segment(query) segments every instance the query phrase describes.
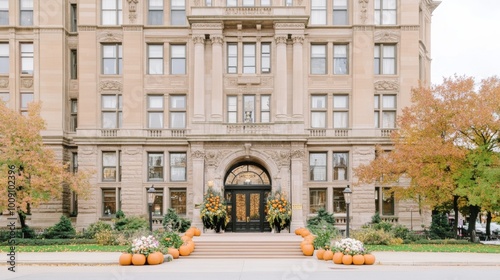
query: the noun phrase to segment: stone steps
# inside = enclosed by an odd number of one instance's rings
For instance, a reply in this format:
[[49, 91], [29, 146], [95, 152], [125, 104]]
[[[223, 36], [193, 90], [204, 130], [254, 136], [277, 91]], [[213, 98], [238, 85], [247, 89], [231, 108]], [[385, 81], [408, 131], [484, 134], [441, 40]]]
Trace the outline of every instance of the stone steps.
[[188, 258], [258, 258], [304, 258], [300, 248], [300, 241], [287, 241], [271, 240], [251, 241], [237, 240], [215, 241], [214, 240], [198, 241], [195, 240], [195, 250]]

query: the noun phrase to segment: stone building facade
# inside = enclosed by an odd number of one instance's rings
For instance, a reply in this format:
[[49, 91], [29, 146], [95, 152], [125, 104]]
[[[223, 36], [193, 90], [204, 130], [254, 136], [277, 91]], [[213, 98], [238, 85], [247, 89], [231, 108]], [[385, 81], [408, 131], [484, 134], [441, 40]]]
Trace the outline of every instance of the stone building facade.
[[42, 227], [53, 225], [62, 213], [72, 216], [76, 226], [81, 229], [98, 220], [110, 220], [120, 208], [127, 215], [148, 215], [147, 191], [153, 184], [156, 194], [152, 210], [156, 221], [171, 207], [200, 227], [199, 207], [209, 183], [224, 193], [232, 215], [230, 231], [266, 231], [264, 198], [272, 191], [281, 190], [288, 195], [293, 206], [292, 229], [304, 225], [307, 218], [322, 207], [334, 213], [339, 228], [345, 227], [346, 207], [342, 192], [348, 185], [352, 188], [351, 225], [355, 228], [367, 223], [377, 210], [384, 219], [416, 228], [429, 223], [429, 216], [419, 211], [417, 203], [410, 201], [397, 201], [383, 191], [383, 186], [358, 184], [352, 169], [373, 159], [376, 145], [391, 149], [390, 134], [396, 127], [396, 117], [410, 102], [411, 87], [430, 82], [430, 36], [432, 12], [440, 1], [424, 0], [116, 0], [0, 0], [0, 85], [0, 94], [10, 107], [22, 112], [31, 100], [43, 101], [42, 115], [47, 122], [43, 140], [74, 168], [95, 170], [90, 197], [84, 200], [69, 192], [61, 199], [32, 210], [31, 225]]

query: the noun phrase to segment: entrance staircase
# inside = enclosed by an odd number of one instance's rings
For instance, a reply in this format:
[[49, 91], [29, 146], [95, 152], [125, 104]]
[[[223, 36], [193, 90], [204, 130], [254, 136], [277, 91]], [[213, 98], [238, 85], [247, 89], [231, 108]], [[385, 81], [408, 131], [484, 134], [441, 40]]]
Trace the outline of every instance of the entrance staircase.
[[302, 238], [293, 234], [287, 233], [271, 234], [273, 233], [222, 233], [218, 234], [206, 233], [192, 239], [195, 243], [195, 249], [193, 253], [186, 258], [194, 259], [195, 258], [211, 259], [216, 258], [220, 259], [227, 258], [251, 259], [268, 258], [305, 258], [301, 251], [300, 246]]

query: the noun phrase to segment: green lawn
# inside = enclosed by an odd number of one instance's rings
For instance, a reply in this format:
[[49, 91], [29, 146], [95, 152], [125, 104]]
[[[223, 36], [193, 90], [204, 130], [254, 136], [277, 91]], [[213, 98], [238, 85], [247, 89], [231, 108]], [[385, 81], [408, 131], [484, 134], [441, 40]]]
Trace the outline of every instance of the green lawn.
[[[57, 245], [35, 246], [16, 246], [16, 252], [123, 252], [127, 250], [130, 246], [105, 246], [94, 244], [81, 244], [77, 245]], [[0, 252], [6, 252], [10, 248], [6, 246], [0, 246]]]
[[462, 252], [485, 253], [500, 253], [500, 245], [494, 245], [472, 244], [404, 244], [400, 245], [366, 245], [367, 248], [372, 251], [384, 251], [407, 252]]

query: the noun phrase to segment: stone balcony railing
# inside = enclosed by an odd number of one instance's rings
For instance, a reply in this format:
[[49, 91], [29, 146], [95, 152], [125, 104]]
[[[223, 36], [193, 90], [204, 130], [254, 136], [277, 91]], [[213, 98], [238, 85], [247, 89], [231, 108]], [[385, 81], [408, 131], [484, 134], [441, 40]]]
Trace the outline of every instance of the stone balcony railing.
[[247, 124], [231, 124], [227, 125], [227, 134], [268, 134], [272, 133], [271, 126], [270, 124], [245, 123]]
[[215, 6], [211, 7], [206, 7], [202, 6], [200, 7], [192, 7], [191, 12], [188, 16], [188, 20], [192, 21], [203, 18], [207, 19], [214, 18], [222, 19], [227, 18], [233, 18], [235, 17], [241, 20], [249, 19], [247, 20], [262, 18], [281, 18], [300, 17], [307, 20], [309, 16], [306, 11], [306, 7], [302, 6], [285, 7], [283, 6], [250, 6], [228, 7]]

